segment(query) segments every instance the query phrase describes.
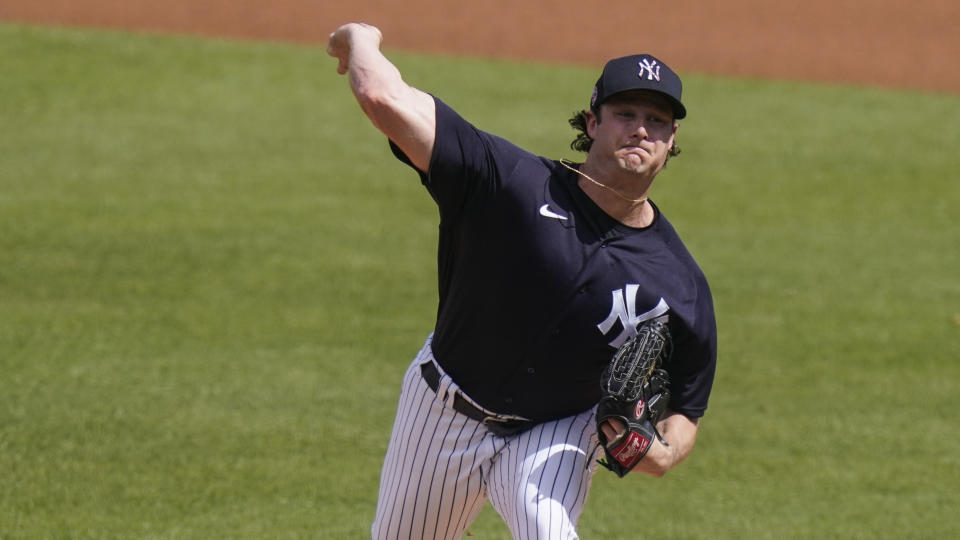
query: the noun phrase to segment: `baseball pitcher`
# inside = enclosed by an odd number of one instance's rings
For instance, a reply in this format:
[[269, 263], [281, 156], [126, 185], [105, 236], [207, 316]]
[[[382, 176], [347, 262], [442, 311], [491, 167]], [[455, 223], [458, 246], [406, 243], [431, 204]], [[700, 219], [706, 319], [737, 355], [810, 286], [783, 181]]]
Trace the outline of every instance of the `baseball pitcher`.
[[394, 65], [380, 52], [382, 33], [373, 26], [351, 22], [331, 33], [328, 47], [366, 116], [385, 135], [396, 158], [413, 169], [439, 210], [438, 282], [439, 300], [436, 323], [403, 379], [395, 423], [384, 461], [372, 537], [397, 539], [460, 538], [488, 500], [517, 539], [577, 539], [576, 527], [599, 462], [620, 476], [636, 473], [661, 476], [690, 454], [711, 391], [716, 363], [716, 327], [711, 294], [704, 275], [659, 207], [649, 198], [653, 181], [679, 149], [675, 143], [680, 120], [686, 116], [680, 79], [663, 61], [645, 53], [607, 61], [592, 91], [584, 90], [587, 107], [568, 121], [578, 134], [570, 146], [587, 154], [582, 164], [541, 157], [475, 127], [439, 98], [408, 85]]

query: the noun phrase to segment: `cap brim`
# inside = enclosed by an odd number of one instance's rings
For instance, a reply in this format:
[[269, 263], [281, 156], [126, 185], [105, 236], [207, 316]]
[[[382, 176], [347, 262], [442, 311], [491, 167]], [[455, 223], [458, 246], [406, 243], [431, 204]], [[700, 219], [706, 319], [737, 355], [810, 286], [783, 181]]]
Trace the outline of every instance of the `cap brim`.
[[681, 102], [671, 95], [658, 89], [644, 86], [640, 86], [633, 88], [625, 89], [606, 96], [602, 101], [592, 106], [597, 107], [607, 102], [613, 97], [624, 93], [636, 91], [645, 91], [654, 93], [666, 99], [672, 107], [674, 115], [674, 119], [683, 119], [687, 114], [686, 108]]

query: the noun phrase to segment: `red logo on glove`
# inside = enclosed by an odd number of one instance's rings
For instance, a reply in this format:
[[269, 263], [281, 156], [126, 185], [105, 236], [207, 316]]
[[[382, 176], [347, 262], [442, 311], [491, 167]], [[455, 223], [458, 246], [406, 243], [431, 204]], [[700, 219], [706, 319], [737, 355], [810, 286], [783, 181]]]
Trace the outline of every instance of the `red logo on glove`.
[[638, 402], [635, 409], [634, 416], [635, 419], [640, 419], [642, 414], [643, 414], [645, 407], [645, 403], [642, 399], [638, 401]]
[[647, 449], [650, 444], [651, 440], [643, 437], [635, 432], [630, 432], [622, 444], [611, 450], [612, 456], [623, 466], [627, 468], [632, 468], [637, 461], [644, 455]]

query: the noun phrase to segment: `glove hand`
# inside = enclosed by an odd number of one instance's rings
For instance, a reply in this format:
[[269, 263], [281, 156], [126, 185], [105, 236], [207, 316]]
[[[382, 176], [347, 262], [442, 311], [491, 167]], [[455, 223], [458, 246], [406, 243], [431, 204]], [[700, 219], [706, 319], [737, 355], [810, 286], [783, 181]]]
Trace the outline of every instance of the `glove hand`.
[[596, 416], [598, 438], [605, 452], [606, 460], [600, 463], [622, 477], [632, 470], [650, 449], [655, 437], [663, 441], [657, 431], [656, 424], [664, 414], [670, 399], [668, 371], [660, 367], [668, 361], [672, 350], [671, 338], [667, 326], [659, 321], [649, 321], [641, 325], [636, 336], [624, 343], [614, 356], [601, 379], [603, 395], [598, 405]]

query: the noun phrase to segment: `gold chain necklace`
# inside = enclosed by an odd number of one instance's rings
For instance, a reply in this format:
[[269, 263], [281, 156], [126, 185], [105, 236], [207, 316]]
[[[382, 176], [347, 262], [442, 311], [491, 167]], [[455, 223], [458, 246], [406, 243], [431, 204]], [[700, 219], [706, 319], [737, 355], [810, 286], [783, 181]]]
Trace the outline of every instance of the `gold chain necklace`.
[[594, 179], [573, 166], [572, 162], [562, 158], [559, 162], [568, 169], [576, 173], [596, 185], [610, 191], [622, 199], [632, 204], [639, 204], [644, 202], [649, 198], [646, 196], [635, 199], [627, 197], [615, 189]]

